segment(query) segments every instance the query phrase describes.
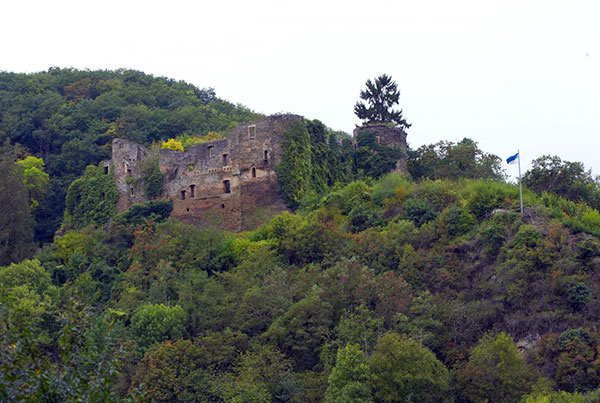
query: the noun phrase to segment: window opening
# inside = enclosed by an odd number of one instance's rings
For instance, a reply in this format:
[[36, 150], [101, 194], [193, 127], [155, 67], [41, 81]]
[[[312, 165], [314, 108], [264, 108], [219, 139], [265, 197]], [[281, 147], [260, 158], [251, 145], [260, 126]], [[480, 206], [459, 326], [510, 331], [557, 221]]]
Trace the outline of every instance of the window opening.
[[229, 164], [228, 154], [223, 154], [222, 157], [223, 166], [228, 166]]
[[109, 174], [109, 166], [104, 166], [104, 171], [105, 175]]
[[230, 185], [230, 181], [228, 180], [224, 180], [223, 183], [224, 193], [231, 193]]
[[256, 169], [257, 168], [253, 167], [252, 166], [251, 173], [252, 178], [256, 178]]
[[268, 150], [264, 150], [264, 161], [267, 162], [268, 162], [269, 153]]
[[134, 189], [132, 186], [130, 189], [130, 195], [133, 196], [134, 194]]
[[225, 204], [222, 204], [221, 207], [223, 209], [225, 209]]
[[180, 194], [181, 198], [181, 200], [185, 200], [186, 196], [186, 192], [185, 190], [181, 190]]
[[191, 185], [190, 186], [190, 198], [194, 198], [195, 196], [195, 185], [193, 184]]
[[249, 138], [250, 140], [254, 140], [256, 135], [256, 126], [254, 125], [250, 125], [252, 126], [248, 126], [248, 132]]
[[208, 146], [208, 154], [209, 158], [212, 157], [214, 146]]

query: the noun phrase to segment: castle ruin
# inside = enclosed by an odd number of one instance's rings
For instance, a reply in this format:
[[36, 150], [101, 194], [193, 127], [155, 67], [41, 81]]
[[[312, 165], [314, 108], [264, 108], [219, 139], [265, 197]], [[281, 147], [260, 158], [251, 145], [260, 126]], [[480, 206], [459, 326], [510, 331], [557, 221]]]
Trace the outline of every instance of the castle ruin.
[[[282, 159], [282, 142], [284, 133], [296, 123], [304, 119], [300, 116], [288, 114], [271, 116], [263, 120], [238, 125], [228, 138], [194, 145], [189, 150], [181, 152], [169, 149], [151, 150], [130, 140], [114, 139], [112, 145], [112, 159], [105, 162], [106, 173], [112, 163], [118, 193], [117, 212], [123, 212], [134, 204], [148, 201], [141, 168], [145, 160], [158, 158], [159, 170], [166, 176], [159, 199], [173, 201], [172, 216], [188, 223], [200, 226], [214, 226], [235, 231], [251, 229], [267, 219], [287, 209], [278, 192], [278, 183], [275, 168]], [[361, 130], [372, 132], [381, 144], [400, 148], [406, 156], [406, 134], [401, 130], [382, 125], [358, 127], [354, 134]], [[406, 172], [406, 157], [397, 162], [396, 172]]]

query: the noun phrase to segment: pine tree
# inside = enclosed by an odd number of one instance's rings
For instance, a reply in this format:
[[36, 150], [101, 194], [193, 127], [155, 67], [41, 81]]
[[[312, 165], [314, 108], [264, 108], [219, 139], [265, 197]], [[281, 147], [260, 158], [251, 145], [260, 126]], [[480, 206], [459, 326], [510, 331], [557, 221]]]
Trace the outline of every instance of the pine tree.
[[384, 74], [376, 78], [374, 82], [369, 79], [366, 83], [366, 90], [360, 91], [360, 99], [367, 101], [368, 106], [359, 101], [355, 105], [354, 110], [356, 115], [367, 123], [394, 123], [398, 126], [404, 129], [410, 128], [411, 125], [402, 117], [402, 110], [396, 111], [392, 109], [399, 101], [400, 94], [396, 82], [392, 80], [390, 76]]

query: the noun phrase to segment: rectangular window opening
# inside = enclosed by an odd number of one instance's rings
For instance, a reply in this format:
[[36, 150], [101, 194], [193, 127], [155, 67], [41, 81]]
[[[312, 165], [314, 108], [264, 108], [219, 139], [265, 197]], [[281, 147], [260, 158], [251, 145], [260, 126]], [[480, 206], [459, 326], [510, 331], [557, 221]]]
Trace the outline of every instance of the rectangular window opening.
[[214, 146], [208, 146], [209, 159], [211, 157], [212, 157]]
[[185, 200], [186, 196], [186, 192], [185, 190], [181, 190], [180, 194], [181, 200]]
[[224, 193], [231, 193], [230, 185], [230, 181], [229, 180], [225, 180], [224, 182], [223, 180], [223, 187]]
[[195, 185], [191, 184], [193, 185], [190, 185], [190, 198], [194, 198], [195, 196]]
[[227, 166], [229, 165], [229, 161], [228, 154], [223, 154], [222, 157], [223, 166]]
[[250, 140], [254, 140], [256, 136], [256, 126], [254, 125], [250, 125], [252, 126], [248, 126], [248, 132], [249, 138]]

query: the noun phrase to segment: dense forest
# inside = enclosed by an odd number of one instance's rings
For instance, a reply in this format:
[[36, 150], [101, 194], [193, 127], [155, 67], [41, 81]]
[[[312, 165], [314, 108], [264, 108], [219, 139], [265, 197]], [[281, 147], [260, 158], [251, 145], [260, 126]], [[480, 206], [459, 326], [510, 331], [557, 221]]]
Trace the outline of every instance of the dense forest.
[[[347, 135], [332, 131], [319, 121], [307, 121], [286, 133], [284, 161], [278, 169], [283, 197], [293, 209], [241, 234], [191, 226], [169, 218], [169, 201], [149, 201], [120, 214], [111, 209], [111, 176], [99, 175], [97, 163], [108, 156], [110, 139], [122, 136], [146, 144], [181, 136], [226, 135], [235, 124], [258, 117], [248, 109], [217, 99], [213, 91], [133, 71], [97, 72], [55, 69], [34, 75], [0, 73], [0, 135], [4, 141], [0, 161], [0, 225], [0, 401], [291, 402], [595, 402], [600, 400], [600, 332], [596, 321], [600, 313], [600, 185], [581, 164], [541, 155], [523, 178], [525, 211], [519, 214], [519, 187], [505, 179], [500, 159], [479, 149], [475, 141], [443, 142], [408, 150], [408, 174], [389, 173], [398, 152], [378, 144], [368, 131], [357, 137], [355, 147]], [[103, 188], [103, 198], [75, 203], [66, 196], [71, 186]]]

